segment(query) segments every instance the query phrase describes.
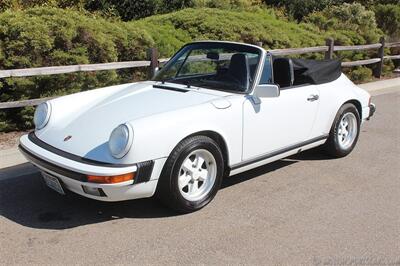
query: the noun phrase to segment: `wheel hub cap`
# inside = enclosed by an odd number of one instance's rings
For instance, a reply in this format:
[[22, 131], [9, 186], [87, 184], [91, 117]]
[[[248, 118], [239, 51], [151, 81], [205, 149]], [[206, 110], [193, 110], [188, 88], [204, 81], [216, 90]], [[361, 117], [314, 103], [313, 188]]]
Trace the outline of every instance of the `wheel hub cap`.
[[200, 150], [196, 150], [190, 153], [183, 162], [180, 168], [179, 174], [178, 181], [179, 190], [182, 196], [187, 200], [192, 201], [196, 201], [200, 200], [206, 196], [211, 190], [215, 182], [216, 178], [216, 163], [215, 159], [211, 153], [206, 150], [202, 149]]
[[338, 132], [337, 136], [339, 145], [342, 149], [347, 149], [351, 147], [357, 135], [357, 119], [354, 114], [349, 112], [344, 115], [341, 120], [338, 128]]

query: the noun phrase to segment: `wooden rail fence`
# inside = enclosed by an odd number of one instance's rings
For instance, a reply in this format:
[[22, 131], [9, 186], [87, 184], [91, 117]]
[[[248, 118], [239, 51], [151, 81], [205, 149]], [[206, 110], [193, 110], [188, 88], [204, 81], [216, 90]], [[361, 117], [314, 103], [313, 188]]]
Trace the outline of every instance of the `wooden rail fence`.
[[[62, 66], [46, 67], [20, 69], [0, 70], [0, 78], [19, 77], [24, 77], [82, 72], [106, 70], [112, 70], [143, 67], [149, 67], [149, 76], [152, 76], [159, 64], [167, 62], [170, 58], [158, 58], [158, 52], [156, 48], [149, 48], [147, 56], [149, 60], [143, 61], [130, 61], [95, 64], [89, 64]], [[382, 69], [384, 60], [391, 60], [400, 59], [400, 55], [384, 55], [384, 48], [400, 47], [400, 42], [386, 43], [384, 37], [381, 37], [379, 43], [365, 45], [345, 46], [334, 46], [334, 40], [330, 38], [326, 40], [326, 45], [313, 47], [281, 49], [268, 50], [272, 55], [283, 56], [298, 54], [302, 54], [318, 52], [323, 52], [325, 55], [325, 59], [333, 59], [334, 52], [347, 51], [356, 51], [378, 49], [378, 57], [369, 59], [346, 62], [342, 62], [342, 67], [350, 67], [374, 64], [377, 64], [374, 70], [374, 76], [380, 78], [382, 74]], [[5, 109], [29, 106], [34, 106], [55, 97], [48, 97], [46, 98], [34, 99], [0, 103], [0, 109]], [[257, 43], [257, 45], [262, 46], [262, 43]]]

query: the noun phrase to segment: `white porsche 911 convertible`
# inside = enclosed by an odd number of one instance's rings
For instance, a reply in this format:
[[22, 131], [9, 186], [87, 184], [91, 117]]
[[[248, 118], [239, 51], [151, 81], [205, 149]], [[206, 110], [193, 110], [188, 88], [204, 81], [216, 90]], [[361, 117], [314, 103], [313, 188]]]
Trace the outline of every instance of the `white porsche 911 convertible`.
[[179, 50], [151, 81], [126, 84], [83, 92], [54, 99], [38, 106], [34, 115], [35, 131], [21, 137], [19, 148], [26, 158], [40, 169], [47, 185], [62, 194], [71, 191], [89, 198], [105, 201], [117, 201], [156, 196], [165, 204], [180, 212], [190, 212], [202, 208], [214, 198], [224, 176], [234, 175], [293, 154], [321, 145], [334, 157], [343, 157], [350, 153], [355, 146], [359, 135], [361, 123], [373, 115], [375, 108], [368, 93], [354, 85], [341, 71], [340, 62], [335, 60], [305, 60], [274, 57], [262, 48], [246, 44], [228, 42], [206, 41], [190, 43]]

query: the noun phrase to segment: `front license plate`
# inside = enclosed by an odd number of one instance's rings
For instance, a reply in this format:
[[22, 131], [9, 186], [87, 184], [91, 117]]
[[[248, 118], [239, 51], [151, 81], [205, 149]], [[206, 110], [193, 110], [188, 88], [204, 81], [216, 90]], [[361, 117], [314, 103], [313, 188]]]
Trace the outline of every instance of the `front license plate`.
[[42, 172], [42, 175], [47, 186], [54, 190], [63, 195], [65, 195], [65, 193], [58, 178], [57, 178], [53, 176], [48, 174], [49, 173]]

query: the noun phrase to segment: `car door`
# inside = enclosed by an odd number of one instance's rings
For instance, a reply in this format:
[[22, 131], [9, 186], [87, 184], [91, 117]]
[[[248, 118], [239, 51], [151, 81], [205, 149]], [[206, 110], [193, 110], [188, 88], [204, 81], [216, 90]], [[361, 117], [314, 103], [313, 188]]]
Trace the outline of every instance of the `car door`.
[[[309, 139], [318, 108], [318, 104], [319, 92], [315, 85], [308, 85], [304, 86], [281, 88], [279, 97], [270, 98], [260, 98], [252, 96], [247, 97], [243, 104], [243, 150], [242, 157], [243, 161], [251, 159], [271, 153], [275, 153], [285, 149], [293, 145], [301, 144]], [[270, 71], [270, 63], [267, 56], [264, 67], [264, 71], [260, 83], [268, 82], [272, 79], [267, 79], [265, 72]]]

